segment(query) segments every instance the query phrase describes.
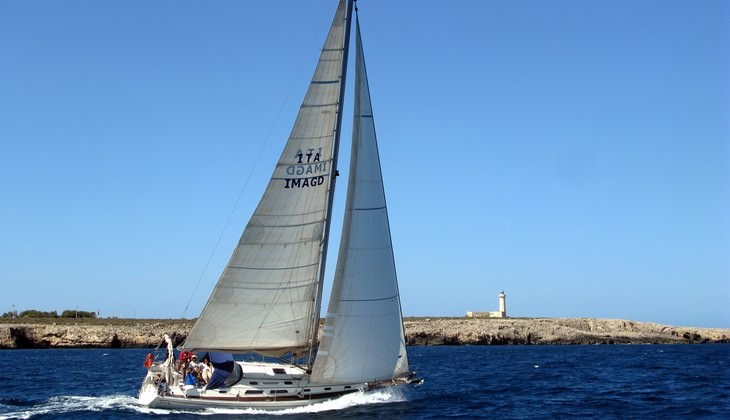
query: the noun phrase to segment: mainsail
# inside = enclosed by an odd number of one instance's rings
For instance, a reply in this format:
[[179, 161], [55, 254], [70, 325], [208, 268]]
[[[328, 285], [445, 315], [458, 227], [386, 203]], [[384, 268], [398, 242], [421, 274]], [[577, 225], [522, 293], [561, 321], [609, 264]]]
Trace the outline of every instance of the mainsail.
[[327, 217], [336, 159], [335, 138], [339, 131], [341, 92], [344, 82], [344, 61], [347, 56], [349, 10], [341, 0], [319, 58], [318, 64], [290, 135], [270, 181], [233, 254], [183, 347], [191, 351], [210, 350], [236, 353], [251, 352], [276, 355], [307, 350], [317, 332], [320, 291]]
[[397, 279], [376, 136], [358, 21], [356, 35], [355, 104], [350, 169], [344, 222], [335, 276], [323, 333], [311, 377], [311, 383], [340, 383], [387, 380], [407, 373], [409, 368], [405, 344]]

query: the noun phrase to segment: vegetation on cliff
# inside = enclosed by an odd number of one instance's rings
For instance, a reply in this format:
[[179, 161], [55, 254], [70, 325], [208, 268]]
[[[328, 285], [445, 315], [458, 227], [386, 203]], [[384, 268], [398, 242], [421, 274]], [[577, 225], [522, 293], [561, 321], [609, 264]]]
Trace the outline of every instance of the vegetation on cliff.
[[67, 318], [97, 318], [97, 312], [89, 311], [83, 311], [68, 309], [61, 312], [59, 316], [57, 311], [41, 311], [32, 309], [30, 310], [25, 310], [19, 313], [15, 310], [4, 313], [0, 316], [5, 321], [9, 319], [24, 319], [29, 318], [44, 319]]

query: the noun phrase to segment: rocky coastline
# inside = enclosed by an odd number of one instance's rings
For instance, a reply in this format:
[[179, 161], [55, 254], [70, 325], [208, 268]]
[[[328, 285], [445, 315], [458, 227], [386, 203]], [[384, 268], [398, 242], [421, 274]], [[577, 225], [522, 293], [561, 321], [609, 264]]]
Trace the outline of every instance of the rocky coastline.
[[[498, 319], [470, 318], [407, 318], [404, 322], [407, 344], [411, 346], [430, 345], [564, 345], [587, 344], [682, 344], [705, 343], [730, 343], [730, 329], [668, 326], [654, 323], [612, 319], [574, 318], [520, 318]], [[62, 322], [42, 320], [24, 320], [0, 321], [0, 349], [46, 348], [152, 348], [160, 344], [162, 335], [166, 333], [173, 337], [177, 345], [183, 341], [193, 324], [193, 320], [119, 320], [115, 319], [73, 320]]]

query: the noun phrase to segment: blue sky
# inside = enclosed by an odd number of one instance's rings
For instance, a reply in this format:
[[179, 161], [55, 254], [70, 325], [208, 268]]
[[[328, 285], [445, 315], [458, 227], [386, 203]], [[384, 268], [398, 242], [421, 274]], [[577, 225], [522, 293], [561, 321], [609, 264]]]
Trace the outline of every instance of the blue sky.
[[[360, 0], [360, 14], [405, 316], [460, 316], [471, 310], [496, 310], [498, 292], [504, 288], [511, 316], [621, 318], [677, 325], [730, 328], [730, 31], [730, 4], [724, 1], [411, 1]], [[293, 122], [335, 7], [336, 1], [89, 1], [0, 1], [0, 279], [0, 310], [99, 310], [104, 317], [195, 317], [203, 306], [264, 187]], [[339, 219], [335, 219], [334, 238], [339, 238]]]

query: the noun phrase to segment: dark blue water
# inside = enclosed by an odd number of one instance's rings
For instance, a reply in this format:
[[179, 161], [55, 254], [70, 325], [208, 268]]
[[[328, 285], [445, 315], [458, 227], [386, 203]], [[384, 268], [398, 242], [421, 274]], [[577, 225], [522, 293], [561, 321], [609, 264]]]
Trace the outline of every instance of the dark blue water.
[[[410, 365], [426, 378], [425, 383], [405, 393], [382, 392], [346, 396], [340, 400], [277, 414], [286, 418], [436, 418], [459, 417], [534, 418], [581, 418], [590, 417], [613, 418], [730, 418], [730, 345], [709, 345], [522, 346], [409, 347]], [[145, 372], [142, 366], [147, 349], [76, 349], [72, 350], [12, 350], [0, 352], [0, 418], [142, 418], [162, 415], [169, 418], [193, 418], [202, 414], [212, 418], [240, 416], [251, 419], [272, 416], [252, 410], [211, 410], [199, 412], [152, 410], [137, 405], [135, 398]]]

